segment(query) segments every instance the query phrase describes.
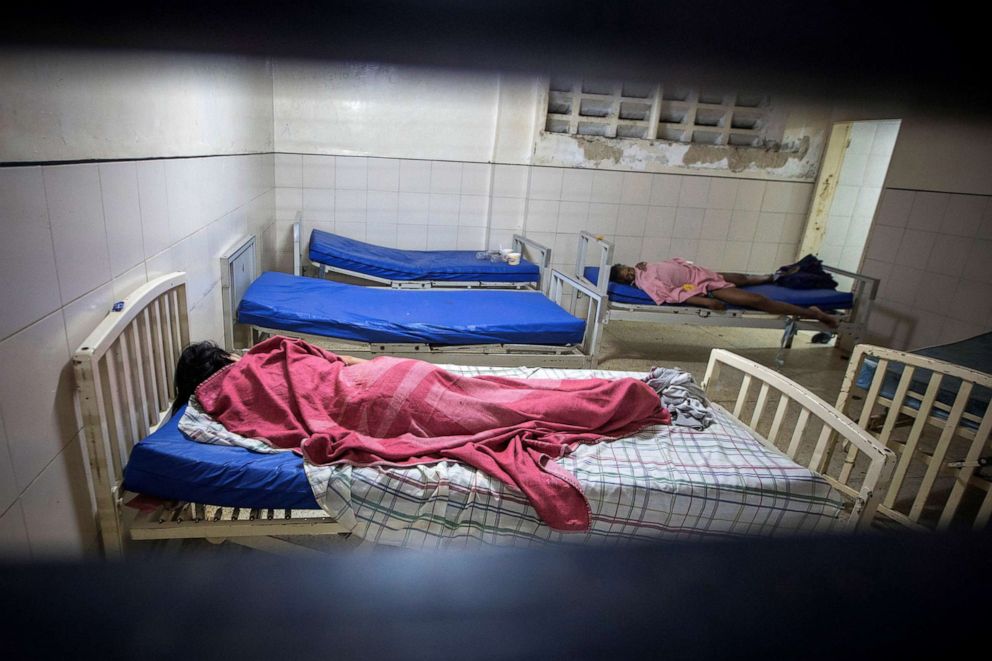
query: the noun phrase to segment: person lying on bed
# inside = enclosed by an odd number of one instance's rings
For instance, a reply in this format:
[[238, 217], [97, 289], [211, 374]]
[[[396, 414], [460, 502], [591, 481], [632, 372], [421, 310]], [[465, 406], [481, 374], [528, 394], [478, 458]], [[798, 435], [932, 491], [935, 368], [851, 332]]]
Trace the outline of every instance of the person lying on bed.
[[665, 261], [652, 263], [640, 262], [633, 267], [622, 264], [613, 265], [610, 272], [610, 281], [636, 286], [642, 290], [657, 304], [689, 304], [716, 310], [724, 310], [727, 303], [772, 313], [814, 319], [831, 328], [837, 328], [838, 319], [814, 306], [804, 307], [773, 300], [754, 292], [743, 290], [738, 287], [766, 284], [773, 282], [773, 275], [756, 275], [736, 273], [719, 273], [699, 266], [680, 258], [675, 258]]
[[238, 359], [209, 343], [191, 346], [182, 352], [176, 371], [176, 411], [190, 402], [178, 428], [199, 441], [228, 443], [203, 436], [221, 425], [221, 430], [273, 448], [294, 450], [312, 465], [335, 464], [405, 466], [452, 461], [465, 463], [523, 492], [547, 525], [560, 530], [587, 530], [591, 512], [576, 478], [555, 462], [578, 445], [627, 436], [649, 425], [671, 424], [671, 417], [653, 388], [638, 379], [516, 379], [494, 376], [461, 376], [424, 361], [386, 356], [363, 360], [337, 355], [297, 338], [275, 336], [259, 343]]

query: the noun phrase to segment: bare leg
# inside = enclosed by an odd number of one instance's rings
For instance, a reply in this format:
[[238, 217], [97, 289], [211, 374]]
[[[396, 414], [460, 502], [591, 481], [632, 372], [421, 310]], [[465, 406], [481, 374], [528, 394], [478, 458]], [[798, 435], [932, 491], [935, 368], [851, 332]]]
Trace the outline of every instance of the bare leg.
[[736, 273], [719, 273], [725, 280], [739, 287], [772, 283], [773, 279], [773, 275], [760, 275]]
[[760, 295], [733, 287], [713, 291], [712, 296], [722, 301], [735, 305], [742, 306], [777, 314], [796, 316], [817, 320], [830, 328], [836, 328], [838, 324], [837, 318], [824, 312], [817, 307], [813, 306], [807, 308], [772, 300]]

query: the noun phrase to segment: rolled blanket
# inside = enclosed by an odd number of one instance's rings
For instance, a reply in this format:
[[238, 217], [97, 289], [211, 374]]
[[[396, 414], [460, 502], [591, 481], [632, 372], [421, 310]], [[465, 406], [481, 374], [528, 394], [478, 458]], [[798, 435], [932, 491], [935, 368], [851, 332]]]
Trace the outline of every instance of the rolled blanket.
[[653, 367], [643, 381], [660, 395], [662, 406], [671, 414], [673, 424], [696, 429], [706, 429], [714, 420], [709, 402], [700, 386], [696, 384], [691, 374], [677, 368]]

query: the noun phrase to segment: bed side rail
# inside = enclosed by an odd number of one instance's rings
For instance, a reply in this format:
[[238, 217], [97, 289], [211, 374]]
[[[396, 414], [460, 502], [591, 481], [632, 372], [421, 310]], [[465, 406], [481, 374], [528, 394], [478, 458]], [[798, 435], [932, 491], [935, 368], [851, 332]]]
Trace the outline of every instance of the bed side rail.
[[542, 291], [546, 292], [550, 281], [548, 273], [552, 263], [552, 249], [530, 238], [520, 234], [513, 234], [512, 241], [512, 247], [515, 252], [520, 252], [522, 256], [538, 266], [539, 270], [539, 275], [538, 288]]
[[[713, 349], [702, 385], [710, 398], [718, 402], [721, 398], [715, 385], [723, 367], [729, 367], [743, 374], [732, 411], [733, 415], [757, 433], [767, 444], [784, 452], [796, 462], [806, 466], [823, 477], [838, 491], [851, 501], [851, 511], [846, 523], [849, 530], [866, 529], [874, 517], [879, 497], [877, 487], [887, 465], [894, 457], [893, 453], [831, 405], [805, 388], [771, 369], [722, 349]], [[830, 446], [839, 437], [846, 447], [850, 447], [856, 456], [860, 470], [857, 475], [847, 474], [846, 479], [841, 477], [843, 467], [840, 461], [831, 461]], [[758, 386], [756, 399], [751, 402], [752, 386]], [[763, 414], [774, 407], [771, 419]]]
[[[897, 449], [898, 459], [879, 508], [880, 513], [908, 527], [946, 529], [953, 523], [970, 520], [974, 529], [985, 529], [992, 514], [992, 480], [980, 474], [981, 468], [992, 463], [992, 448], [989, 441], [992, 419], [987, 396], [992, 388], [992, 375], [929, 357], [862, 343], [854, 348], [839, 396], [836, 408], [842, 411], [860, 409], [857, 413], [858, 425], [876, 436], [881, 445]], [[961, 507], [968, 492], [981, 500], [978, 509]], [[935, 522], [933, 514], [936, 508], [941, 513]], [[947, 491], [948, 477], [954, 485]], [[910, 477], [922, 473], [922, 480]], [[854, 400], [859, 393], [864, 399]]]
[[[594, 287], [606, 298], [609, 284], [609, 268], [613, 265], [614, 249], [613, 243], [584, 230], [579, 233], [575, 270], [575, 278]], [[597, 282], [593, 282], [586, 278], [584, 273], [587, 266], [595, 266], [599, 267]], [[590, 247], [594, 249], [593, 263], [589, 262]]]
[[842, 323], [841, 330], [842, 335], [847, 335], [845, 348], [849, 348], [854, 344], [864, 339], [868, 326], [868, 322], [880, 283], [879, 279], [855, 272], [848, 271], [824, 264], [824, 270], [831, 273], [850, 278], [852, 282], [853, 307], [847, 316], [847, 320]]
[[97, 506], [99, 531], [105, 554], [119, 556], [122, 550], [119, 502], [123, 468], [133, 446], [158, 426], [170, 408], [174, 390], [173, 371], [180, 352], [189, 342], [185, 273], [175, 272], [152, 280], [115, 305], [105, 318], [73, 354], [75, 386], [79, 396], [83, 428]]
[[[582, 345], [582, 352], [589, 357], [593, 368], [598, 361], [598, 354], [602, 331], [600, 320], [604, 310], [606, 298], [598, 289], [588, 283], [551, 268], [547, 296], [557, 304], [574, 314], [579, 295], [587, 297], [589, 302], [585, 309], [585, 328]], [[565, 300], [568, 293], [574, 294], [569, 300]]]

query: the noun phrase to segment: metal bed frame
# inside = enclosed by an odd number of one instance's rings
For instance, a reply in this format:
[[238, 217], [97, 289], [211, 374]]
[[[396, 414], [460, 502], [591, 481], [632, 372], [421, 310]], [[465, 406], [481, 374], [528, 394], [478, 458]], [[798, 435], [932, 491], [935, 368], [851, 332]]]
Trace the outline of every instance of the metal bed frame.
[[[118, 303], [74, 353], [73, 364], [83, 418], [86, 445], [96, 498], [99, 530], [104, 552], [109, 557], [122, 557], [128, 540], [206, 539], [218, 543], [225, 540], [270, 552], [312, 551], [276, 536], [340, 535], [349, 532], [321, 511], [234, 508], [184, 502], [168, 503], [134, 517], [123, 504], [122, 470], [134, 445], [168, 418], [173, 390], [173, 371], [178, 354], [189, 341], [184, 273], [177, 272], [152, 280]], [[850, 531], [868, 526], [876, 508], [875, 485], [892, 453], [826, 402], [774, 371], [721, 349], [712, 352], [703, 385], [710, 394], [722, 369], [741, 370], [744, 374], [733, 414], [743, 421], [750, 411], [748, 426], [757, 432], [766, 406], [777, 394], [779, 398], [769, 432], [762, 438], [777, 447], [786, 410], [799, 408], [799, 419], [782, 450], [797, 462], [810, 422], [823, 425], [809, 461], [800, 461], [821, 474], [845, 497], [848, 505], [844, 526]], [[824, 448], [828, 439], [839, 435], [857, 454], [863, 471], [831, 477], [827, 475]], [[761, 384], [752, 410], [748, 396], [751, 386]]]
[[[248, 327], [249, 336], [245, 344], [251, 346], [264, 336], [281, 335], [301, 338], [332, 351], [362, 357], [385, 355], [412, 357], [431, 362], [467, 365], [565, 367], [583, 368], [596, 366], [596, 357], [591, 348], [599, 344], [600, 325], [596, 322], [602, 303], [602, 296], [594, 288], [555, 270], [551, 270], [546, 293], [535, 290], [520, 291], [519, 295], [546, 296], [561, 307], [567, 289], [574, 290], [589, 298], [591, 302], [586, 311], [585, 335], [580, 345], [510, 344], [448, 345], [435, 345], [427, 343], [386, 343], [360, 342], [252, 325]], [[236, 320], [236, 311], [244, 293], [256, 276], [255, 237], [250, 236], [221, 258], [221, 266], [224, 306], [225, 341], [229, 350], [241, 348], [236, 340], [240, 325]], [[425, 294], [442, 289], [424, 289]]]
[[[611, 320], [687, 325], [706, 325], [757, 328], [783, 328], [782, 349], [791, 348], [793, 338], [799, 330], [828, 331], [827, 327], [815, 321], [797, 319], [754, 310], [742, 309], [712, 310], [695, 306], [673, 305], [636, 304], [612, 301], [608, 299], [609, 270], [613, 264], [614, 246], [611, 242], [585, 231], [580, 231], [574, 277], [597, 290], [607, 302], [598, 318], [598, 323], [605, 327]], [[878, 279], [824, 265], [826, 271], [851, 278], [853, 282], [854, 305], [834, 332], [840, 333], [845, 345], [852, 346], [864, 338], [871, 309], [879, 284]], [[591, 245], [597, 249], [599, 271], [598, 282], [591, 282], [584, 274]], [[781, 366], [783, 357], [780, 353], [776, 360]]]
[[[992, 427], [992, 411], [987, 410], [980, 416], [965, 409], [975, 387], [992, 388], [992, 375], [921, 355], [870, 345], [858, 345], [852, 355], [836, 406], [842, 412], [855, 408], [854, 401], [863, 398], [857, 424], [875, 435], [881, 444], [896, 449], [898, 460], [879, 507], [879, 513], [911, 529], [944, 529], [970, 518], [973, 529], [984, 529], [992, 516], [992, 478], [979, 472], [983, 466], [992, 464], [992, 449], [989, 438]], [[867, 392], [855, 385], [866, 358], [878, 361]], [[883, 396], [882, 389], [888, 370], [897, 366], [903, 369], [892, 397]], [[951, 405], [937, 400], [942, 384], [949, 380], [961, 383]], [[975, 494], [985, 492], [977, 511], [968, 512], [961, 507], [968, 490]], [[951, 488], [948, 493], [937, 486], [940, 477], [950, 478]], [[907, 404], [908, 395], [920, 403], [918, 408]], [[913, 384], [914, 374], [918, 383], [926, 381], [925, 389]], [[921, 377], [920, 370], [931, 372], [928, 379]], [[940, 514], [934, 524], [933, 515], [938, 509]]]
[[302, 238], [302, 213], [298, 212], [293, 227], [294, 255], [294, 274], [303, 275], [301, 265], [304, 261], [318, 269], [318, 277], [325, 277], [332, 272], [361, 280], [377, 283], [399, 289], [430, 289], [434, 288], [463, 289], [538, 289], [545, 292], [548, 282], [548, 273], [551, 267], [551, 257], [552, 249], [520, 234], [513, 234], [512, 250], [521, 253], [522, 257], [531, 257], [531, 261], [539, 267], [538, 283], [528, 282], [475, 281], [420, 280], [400, 280], [390, 279], [319, 263], [309, 259], [307, 247]]

